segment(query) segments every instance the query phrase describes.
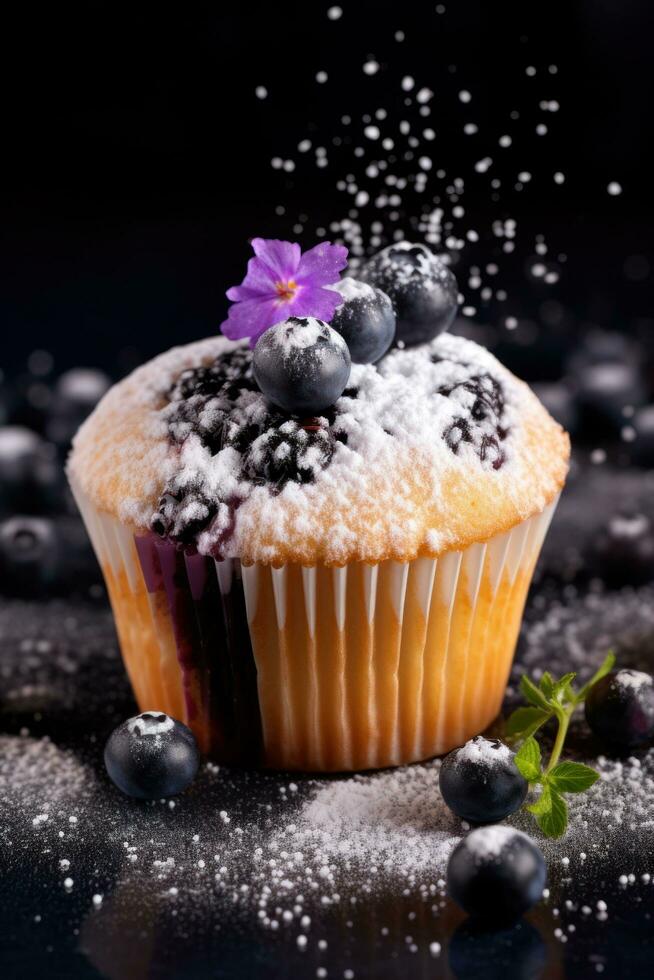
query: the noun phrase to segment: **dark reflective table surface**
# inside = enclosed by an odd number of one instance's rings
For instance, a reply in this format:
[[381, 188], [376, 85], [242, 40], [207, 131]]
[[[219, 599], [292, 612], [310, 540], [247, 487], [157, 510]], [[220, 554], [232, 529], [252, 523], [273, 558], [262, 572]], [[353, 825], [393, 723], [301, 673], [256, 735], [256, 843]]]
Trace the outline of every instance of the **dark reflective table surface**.
[[[3, 599], [0, 603], [0, 973], [6, 979], [42, 977], [105, 977], [114, 980], [221, 977], [482, 978], [651, 977], [654, 961], [654, 816], [640, 815], [637, 830], [626, 821], [616, 827], [611, 809], [589, 821], [586, 839], [580, 833], [548, 847], [549, 895], [521, 923], [492, 932], [474, 927], [445, 896], [439, 869], [430, 889], [384, 879], [369, 892], [341, 877], [340, 895], [324, 904], [318, 894], [290, 895], [284, 908], [259, 903], [273, 872], [259, 873], [255, 850], [281, 812], [288, 821], [316, 789], [309, 776], [231, 771], [205, 765], [193, 788], [176, 800], [144, 804], [124, 799], [106, 780], [101, 759], [102, 745], [114, 725], [135, 711], [104, 594], [40, 602]], [[518, 658], [529, 665], [540, 655], [556, 668], [565, 660], [565, 644], [613, 643], [632, 664], [651, 669], [654, 662], [654, 587], [597, 595], [596, 611], [578, 635], [574, 631], [592, 583], [567, 584], [561, 561], [602, 516], [629, 487], [645, 508], [654, 506], [644, 476], [608, 477], [593, 474], [595, 515], [589, 516], [574, 478], [556, 521], [529, 602]], [[571, 751], [591, 761], [596, 750], [580, 722], [573, 732]], [[533, 643], [533, 626], [545, 623], [539, 643]], [[242, 892], [251, 879], [253, 900]], [[645, 770], [649, 754], [637, 753]]]

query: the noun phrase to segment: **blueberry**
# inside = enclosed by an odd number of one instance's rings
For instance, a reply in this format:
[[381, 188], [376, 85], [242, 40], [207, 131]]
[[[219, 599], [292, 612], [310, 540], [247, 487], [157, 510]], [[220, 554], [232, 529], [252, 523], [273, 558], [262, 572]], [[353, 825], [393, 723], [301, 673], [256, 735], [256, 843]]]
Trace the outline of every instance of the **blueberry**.
[[635, 747], [648, 741], [654, 737], [654, 680], [650, 674], [631, 669], [621, 669], [610, 673], [593, 685], [586, 699], [585, 706], [586, 719], [593, 732], [605, 742], [619, 747]]
[[424, 245], [403, 241], [387, 247], [366, 263], [360, 273], [361, 279], [380, 289], [390, 297], [397, 316], [397, 328], [396, 339], [409, 346], [426, 343], [450, 327], [456, 314], [458, 298], [458, 289], [456, 279], [447, 265]]
[[631, 459], [636, 465], [654, 469], [654, 403], [642, 408], [635, 413], [630, 423], [634, 433], [634, 438], [629, 447], [629, 452]]
[[55, 460], [55, 449], [34, 432], [21, 426], [0, 427], [0, 513], [47, 513], [60, 507], [64, 497], [63, 472]]
[[253, 371], [256, 382], [267, 399], [288, 413], [301, 416], [317, 416], [333, 405], [343, 392], [349, 379], [351, 364], [349, 350], [343, 338], [323, 321], [310, 317], [302, 318], [292, 317], [267, 330], [258, 340], [253, 354]]
[[607, 525], [600, 529], [586, 547], [585, 552], [586, 566], [591, 575], [599, 578], [609, 587], [620, 587], [626, 585], [642, 585], [654, 579], [654, 528], [649, 518], [643, 513], [626, 511], [612, 516]]
[[49, 519], [26, 516], [15, 516], [0, 524], [0, 591], [8, 594], [25, 596], [40, 595], [48, 591], [56, 582], [61, 566], [61, 554], [58, 534], [53, 523]]
[[46, 428], [46, 433], [49, 439], [63, 450], [67, 450], [77, 430], [109, 388], [112, 381], [101, 371], [87, 368], [72, 369], [61, 376], [56, 385]]
[[200, 756], [194, 735], [187, 726], [162, 712], [148, 711], [126, 721], [117, 727], [110, 736], [105, 747], [104, 760], [108, 774], [117, 787], [126, 795], [140, 799], [155, 799], [179, 794], [188, 787], [195, 777], [199, 766]]
[[638, 365], [627, 362], [612, 361], [590, 364], [582, 369], [575, 378], [577, 389], [577, 405], [580, 416], [582, 434], [588, 438], [606, 438], [607, 432], [617, 436], [626, 423], [625, 408], [642, 405], [645, 400], [646, 394]]
[[572, 392], [564, 382], [540, 382], [532, 385], [532, 389], [552, 417], [569, 433], [574, 433], [577, 426], [577, 409]]
[[463, 839], [451, 855], [447, 870], [447, 886], [449, 895], [471, 916], [493, 922], [512, 922], [540, 900], [546, 881], [546, 867], [542, 853], [532, 840], [523, 833], [502, 825], [493, 825], [474, 830]]
[[456, 815], [472, 823], [495, 823], [519, 808], [524, 801], [528, 790], [528, 784], [515, 765], [513, 752], [498, 739], [488, 739], [477, 735], [463, 746], [450, 752], [442, 762], [439, 778], [440, 790], [447, 805]]
[[356, 363], [375, 363], [386, 353], [395, 336], [396, 318], [391, 301], [385, 293], [371, 285], [346, 276], [334, 288], [343, 296], [343, 302], [337, 309], [331, 323], [332, 328], [342, 335], [348, 346], [352, 361]]
[[566, 371], [572, 377], [576, 377], [588, 366], [612, 363], [625, 363], [633, 365], [643, 363], [645, 356], [642, 346], [632, 338], [623, 333], [595, 329], [588, 332], [583, 338], [582, 343], [575, 343], [573, 351], [567, 360]]

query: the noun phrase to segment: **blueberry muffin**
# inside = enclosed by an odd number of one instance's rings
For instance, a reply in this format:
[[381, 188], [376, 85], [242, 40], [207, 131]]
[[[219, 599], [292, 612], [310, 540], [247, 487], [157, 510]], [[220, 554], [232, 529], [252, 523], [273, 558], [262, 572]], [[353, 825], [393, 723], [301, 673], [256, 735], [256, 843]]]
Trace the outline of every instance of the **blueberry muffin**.
[[[68, 474], [106, 577], [125, 663], [141, 710], [163, 711], [192, 727], [203, 749], [224, 762], [316, 771], [364, 769], [404, 763], [449, 751], [484, 729], [500, 709], [534, 565], [566, 475], [570, 442], [529, 389], [477, 344], [442, 332], [420, 344], [420, 316], [426, 317], [426, 336], [433, 332], [433, 314], [423, 302], [407, 314], [407, 290], [397, 317], [409, 317], [411, 348], [401, 341], [373, 363], [352, 361], [337, 325], [352, 318], [334, 315], [334, 328], [309, 315], [293, 316], [262, 331], [253, 351], [246, 339], [213, 338], [164, 353], [112, 388], [76, 436]], [[368, 289], [383, 322], [367, 310], [364, 328], [388, 334], [389, 305]], [[333, 292], [333, 305], [366, 299], [363, 286]]]

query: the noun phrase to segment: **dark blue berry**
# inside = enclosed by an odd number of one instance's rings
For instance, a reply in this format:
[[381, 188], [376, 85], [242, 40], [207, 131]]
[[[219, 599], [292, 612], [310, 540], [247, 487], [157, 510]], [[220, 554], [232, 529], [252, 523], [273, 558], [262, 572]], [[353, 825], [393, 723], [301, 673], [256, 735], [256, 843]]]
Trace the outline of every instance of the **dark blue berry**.
[[575, 433], [577, 426], [577, 409], [573, 395], [569, 387], [563, 382], [543, 382], [532, 385], [532, 389], [552, 417], [565, 429], [570, 433]]
[[343, 296], [343, 302], [337, 309], [331, 323], [331, 327], [341, 334], [348, 346], [352, 361], [356, 363], [375, 363], [385, 354], [394, 339], [396, 327], [396, 318], [391, 301], [385, 293], [371, 285], [346, 277], [333, 287]]
[[141, 799], [157, 799], [178, 794], [187, 788], [195, 777], [199, 766], [200, 756], [195, 737], [188, 727], [162, 712], [148, 711], [126, 721], [114, 730], [107, 742], [104, 754], [105, 765], [110, 778], [121, 791], [129, 796]]
[[654, 468], [654, 403], [642, 408], [636, 412], [630, 422], [634, 435], [633, 440], [629, 445], [629, 455], [634, 464], [647, 468]]
[[633, 747], [643, 744], [654, 737], [654, 681], [651, 675], [637, 670], [621, 669], [610, 673], [593, 685], [586, 699], [585, 710], [587, 722], [595, 734], [605, 742], [620, 747]]
[[474, 830], [464, 838], [451, 855], [447, 870], [447, 886], [449, 895], [470, 915], [476, 918], [496, 922], [512, 922], [540, 900], [546, 881], [546, 867], [542, 853], [530, 838], [518, 831], [502, 825], [493, 825]]
[[26, 516], [15, 516], [0, 524], [0, 593], [25, 596], [41, 595], [47, 592], [55, 585], [62, 566], [62, 558], [59, 539], [55, 526], [50, 519]]
[[458, 289], [456, 279], [447, 265], [424, 245], [404, 241], [389, 246], [376, 255], [364, 265], [360, 273], [360, 278], [385, 292], [390, 298], [397, 316], [396, 340], [410, 346], [428, 342], [451, 326], [456, 314], [458, 299]]
[[575, 377], [577, 388], [576, 398], [582, 434], [587, 438], [606, 438], [607, 433], [617, 436], [626, 423], [625, 408], [642, 405], [646, 399], [646, 393], [638, 365], [630, 362], [611, 361], [590, 364], [583, 368]]
[[46, 428], [46, 433], [49, 439], [63, 450], [67, 450], [77, 430], [109, 388], [112, 382], [102, 371], [88, 368], [76, 368], [67, 372], [60, 377], [55, 388]]
[[617, 514], [610, 518], [609, 522], [596, 533], [585, 549], [585, 561], [588, 572], [601, 580], [610, 587], [621, 587], [625, 585], [642, 585], [654, 579], [654, 528], [651, 521], [645, 514], [634, 511]]
[[21, 426], [0, 427], [0, 513], [44, 514], [57, 510], [64, 504], [65, 491], [62, 468], [57, 462], [55, 449], [34, 432]]
[[528, 790], [528, 784], [515, 765], [513, 752], [498, 739], [487, 739], [482, 736], [476, 736], [463, 746], [450, 752], [442, 762], [439, 777], [440, 790], [447, 805], [456, 815], [472, 823], [495, 823], [519, 808], [524, 801]]
[[288, 413], [301, 416], [318, 416], [336, 402], [346, 387], [351, 369], [350, 355], [344, 339], [323, 321], [310, 317], [302, 318], [292, 317], [267, 330], [258, 340], [253, 354], [253, 371], [256, 382], [268, 400]]

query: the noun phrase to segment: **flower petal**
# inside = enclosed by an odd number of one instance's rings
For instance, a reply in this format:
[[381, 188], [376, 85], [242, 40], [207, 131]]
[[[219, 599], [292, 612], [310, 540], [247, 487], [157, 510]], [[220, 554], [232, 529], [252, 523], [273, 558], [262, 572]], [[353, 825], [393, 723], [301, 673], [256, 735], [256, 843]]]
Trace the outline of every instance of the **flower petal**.
[[229, 338], [234, 340], [246, 337], [250, 338], [250, 345], [254, 346], [258, 337], [270, 327], [291, 315], [290, 304], [280, 303], [279, 298], [262, 300], [253, 299], [242, 301], [230, 307], [227, 320], [222, 323], [220, 327], [221, 332]]
[[257, 258], [268, 271], [273, 281], [286, 281], [295, 278], [301, 258], [301, 250], [299, 244], [278, 240], [270, 240], [255, 238], [252, 242], [252, 246]]
[[329, 322], [333, 317], [336, 309], [342, 302], [342, 296], [335, 290], [309, 286], [302, 286], [292, 304], [292, 311], [285, 315], [290, 316], [311, 316]]
[[238, 301], [263, 297], [271, 297], [276, 295], [275, 284], [276, 278], [272, 275], [270, 270], [261, 259], [254, 257], [248, 261], [247, 272], [241, 284], [230, 288], [227, 293], [228, 298], [234, 301]]
[[339, 273], [347, 264], [348, 249], [344, 246], [334, 245], [329, 242], [322, 242], [302, 254], [297, 271], [297, 278], [299, 282], [304, 282], [312, 286], [321, 286], [333, 284], [339, 280]]

